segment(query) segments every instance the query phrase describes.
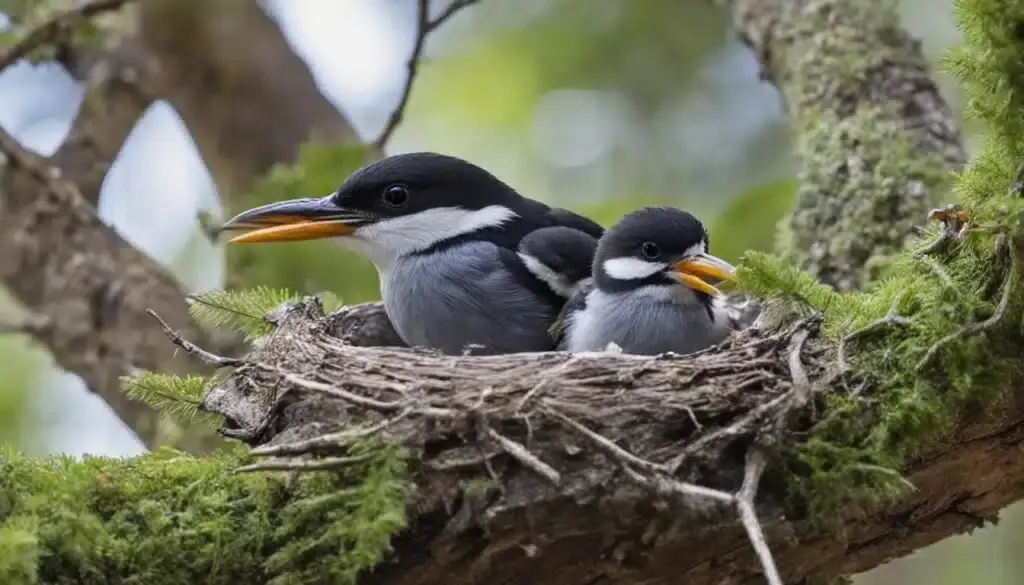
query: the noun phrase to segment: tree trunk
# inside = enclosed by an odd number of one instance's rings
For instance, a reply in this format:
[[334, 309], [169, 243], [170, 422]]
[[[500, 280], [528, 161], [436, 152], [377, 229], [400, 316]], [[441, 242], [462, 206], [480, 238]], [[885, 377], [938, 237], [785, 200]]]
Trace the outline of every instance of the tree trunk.
[[[345, 141], [357, 138], [344, 117], [320, 93], [308, 68], [292, 50], [277, 26], [254, 0], [234, 0], [212, 3], [195, 0], [153, 0], [141, 4], [133, 30], [111, 50], [72, 46], [61, 53], [62, 63], [86, 86], [86, 94], [68, 138], [50, 162], [62, 170], [68, 189], [28, 178], [22, 168], [13, 165], [4, 175], [0, 243], [0, 280], [28, 309], [47, 320], [47, 328], [33, 331], [61, 367], [80, 376], [150, 448], [158, 438], [158, 415], [143, 403], [127, 399], [120, 389], [119, 378], [137, 368], [166, 372], [196, 371], [196, 364], [178, 358], [144, 310], [152, 308], [197, 339], [206, 335], [191, 326], [181, 288], [168, 274], [101, 223], [87, 204], [97, 205], [106, 173], [141, 114], [156, 100], [167, 99], [183, 117], [224, 199], [231, 200], [277, 163], [294, 163], [299, 145], [310, 139]], [[41, 193], [64, 193], [52, 200], [37, 195]], [[205, 339], [212, 346], [224, 346], [223, 339]], [[69, 194], [74, 183], [80, 196]], [[178, 446], [199, 447], [189, 442]]]

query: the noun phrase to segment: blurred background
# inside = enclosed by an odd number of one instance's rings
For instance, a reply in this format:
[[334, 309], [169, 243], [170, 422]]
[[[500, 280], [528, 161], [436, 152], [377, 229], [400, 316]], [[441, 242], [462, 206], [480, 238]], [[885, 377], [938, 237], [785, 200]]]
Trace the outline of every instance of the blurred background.
[[[709, 224], [712, 251], [734, 261], [745, 249], [771, 249], [776, 224], [790, 209], [795, 189], [787, 123], [775, 88], [759, 81], [756, 59], [729, 34], [726, 16], [707, 3], [666, 0], [482, 0], [431, 35], [405, 118], [386, 152], [433, 150], [462, 156], [484, 166], [527, 195], [581, 211], [607, 225], [637, 206], [662, 203], [688, 208]], [[177, 111], [167, 102], [149, 106], [130, 134], [103, 185], [99, 214], [128, 240], [167, 267], [193, 292], [235, 284], [266, 284], [308, 293], [330, 290], [347, 303], [376, 298], [378, 286], [371, 266], [327, 244], [309, 243], [226, 251], [203, 233], [201, 217], [221, 219], [257, 201], [327, 194], [356, 164], [337, 153], [306, 151], [300, 169], [280, 168], [226, 203]], [[367, 142], [379, 134], [400, 95], [416, 30], [414, 0], [269, 0], [263, 4], [294, 50], [309, 66], [321, 91]], [[29, 453], [132, 455], [145, 450], [142, 444], [78, 378], [55, 369], [47, 353], [17, 336], [0, 336], [0, 437]], [[948, 541], [857, 577], [858, 584], [957, 584], [1016, 585], [1024, 575], [1024, 507], [1005, 510], [1000, 525]], [[57, 63], [20, 63], [0, 73], [0, 124], [37, 153], [51, 155], [65, 138], [83, 96], [83, 88]], [[960, 40], [952, 16], [952, 0], [901, 0], [898, 11], [936, 68], [945, 51]], [[943, 94], [957, 112], [962, 99], [950, 78], [938, 72]], [[0, 318], [14, 311], [15, 303], [0, 290]], [[969, 151], [978, 128], [964, 127]], [[276, 119], [257, 120], [272, 134]]]

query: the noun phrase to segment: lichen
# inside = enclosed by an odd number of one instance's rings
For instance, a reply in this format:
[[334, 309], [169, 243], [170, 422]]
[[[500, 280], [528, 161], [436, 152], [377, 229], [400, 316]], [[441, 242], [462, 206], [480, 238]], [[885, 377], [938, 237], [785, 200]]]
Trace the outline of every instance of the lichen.
[[923, 112], [915, 113], [901, 100], [920, 99], [918, 95], [905, 95], [904, 87], [927, 83], [927, 69], [918, 47], [902, 28], [893, 7], [881, 1], [854, 2], [816, 1], [790, 4], [783, 9], [774, 30], [771, 73], [784, 93], [794, 125], [799, 166], [798, 206], [782, 223], [776, 248], [787, 258], [804, 267], [819, 279], [843, 291], [856, 290], [879, 275], [886, 263], [886, 257], [904, 248], [914, 226], [944, 192], [950, 163], [955, 164], [961, 155], [953, 128], [938, 136], [924, 110], [931, 106], [946, 114], [932, 84], [933, 102], [916, 105]]
[[0, 460], [0, 582], [12, 585], [36, 583], [72, 584], [143, 583], [153, 585], [195, 582], [207, 584], [264, 583], [284, 584], [353, 583], [361, 571], [376, 564], [389, 547], [391, 535], [405, 525], [404, 511], [410, 488], [406, 478], [406, 452], [396, 446], [375, 441], [350, 446], [354, 454], [368, 457], [336, 473], [303, 474], [293, 485], [277, 474], [230, 474], [246, 457], [242, 449], [196, 458], [169, 449], [130, 459], [54, 457], [38, 460], [7, 452]]
[[[1023, 122], [1018, 115], [1024, 100], [1024, 67], [1018, 58], [1024, 42], [1024, 2], [1005, 3], [992, 0], [963, 0], [956, 4], [967, 45], [948, 60], [963, 81], [971, 103], [970, 112], [989, 126], [983, 151], [955, 180], [956, 200], [971, 212], [973, 225], [986, 229], [970, 234], [941, 254], [914, 254], [937, 235], [934, 225], [905, 251], [892, 255], [882, 277], [863, 292], [838, 294], [788, 262], [760, 254], [749, 254], [738, 274], [738, 282], [753, 295], [820, 313], [823, 336], [836, 343], [892, 311], [909, 320], [909, 325], [884, 327], [844, 344], [844, 358], [853, 371], [850, 386], [829, 393], [818, 425], [786, 454], [782, 470], [793, 510], [811, 523], [840, 527], [845, 516], [866, 511], [905, 492], [906, 483], [899, 473], [907, 459], [926, 450], [951, 432], [964, 409], [987, 409], [999, 403], [1021, 378], [1020, 350], [1024, 345], [1020, 323], [1024, 308], [1024, 295], [1013, 294], [999, 323], [976, 335], [949, 336], [992, 316], [1006, 285], [1019, 294], [1022, 267], [1008, 260], [1024, 242], [1024, 205], [1013, 169], [1018, 167]], [[875, 201], [894, 201], [895, 185], [884, 181], [908, 176], [907, 153], [900, 153], [890, 172], [869, 171], [867, 184], [858, 186], [847, 174], [839, 184], [829, 178], [838, 169], [823, 165], [809, 183], [824, 194], [828, 188], [861, 189]], [[828, 120], [815, 140], [835, 160], [861, 146], [849, 137], [866, 132], [880, 146], [890, 129], [867, 114], [850, 129], [837, 119]], [[935, 359], [922, 360], [936, 346]], [[867, 209], [885, 209], [869, 202]], [[875, 159], [884, 165], [888, 155]], [[916, 220], [926, 223], [923, 212]]]
[[865, 105], [846, 118], [824, 113], [805, 117], [796, 133], [798, 156], [801, 162], [797, 203], [782, 229], [777, 248], [786, 258], [803, 266], [819, 279], [843, 291], [857, 290], [865, 282], [876, 279], [884, 266], [886, 257], [905, 248], [909, 236], [936, 201], [935, 194], [949, 175], [938, 155], [922, 155], [903, 125], [882, 114], [876, 106]]

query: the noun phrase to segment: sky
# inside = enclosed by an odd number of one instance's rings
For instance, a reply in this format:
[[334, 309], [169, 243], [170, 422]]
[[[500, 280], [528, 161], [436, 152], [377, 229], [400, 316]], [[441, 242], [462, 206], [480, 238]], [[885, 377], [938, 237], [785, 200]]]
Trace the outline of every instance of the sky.
[[[329, 100], [344, 111], [363, 137], [375, 136], [391, 112], [404, 80], [406, 59], [414, 36], [413, 10], [395, 11], [395, 4], [376, 0], [268, 0], [267, 5], [296, 51], [309, 63], [318, 84]], [[158, 102], [147, 111], [134, 129], [106, 179], [98, 209], [100, 216], [133, 244], [164, 264], [170, 264], [182, 249], [199, 210], [220, 213], [215, 188], [180, 118], [168, 104]], [[66, 135], [83, 91], [58, 65], [21, 63], [0, 73], [0, 125], [30, 148], [44, 155], [54, 152]], [[43, 428], [54, 429], [46, 449], [70, 454], [133, 455], [144, 448], [98, 397], [88, 392], [77, 377], [53, 369], [33, 394]], [[568, 110], [579, 120], [616, 118], [623, 104], [603, 93], [567, 88], [544, 95], [534, 114], [534, 145], [555, 165], [576, 166], [598, 157], [615, 125], [569, 124]], [[706, 133], [721, 139], [730, 128], [747, 133], [779, 113], [765, 100], [751, 100], [748, 92], [733, 90], [754, 78], [755, 61], [736, 44], [705, 65], [711, 85], [722, 85], [722, 95], [747, 98], [743, 105], [731, 102], [723, 105], [715, 94], [694, 102], [694, 108], [727, 107], [736, 115], [703, 130], [696, 121], [717, 119], [698, 110], [686, 118], [687, 133], [672, 132], [671, 148], [691, 151], [687, 156], [721, 156], [725, 149], [704, 149]], [[935, 11], [928, 2], [908, 2], [904, 10], [913, 32], [924, 32], [926, 51], [943, 50], [954, 30], [947, 11]], [[185, 281], [195, 290], [219, 287], [222, 275], [219, 251], [209, 243], [209, 261]], [[516, 14], [534, 17], [543, 12], [543, 3], [532, 2]], [[445, 26], [473, 26], [471, 9]], [[551, 135], [552, 120], [560, 120], [561, 134]], [[665, 128], [679, 128], [669, 120]]]

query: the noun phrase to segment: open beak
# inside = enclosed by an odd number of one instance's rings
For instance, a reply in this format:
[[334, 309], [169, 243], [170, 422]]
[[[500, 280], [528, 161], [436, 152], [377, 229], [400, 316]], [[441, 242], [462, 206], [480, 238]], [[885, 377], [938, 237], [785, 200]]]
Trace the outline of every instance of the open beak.
[[709, 254], [699, 254], [694, 256], [688, 256], [675, 264], [672, 276], [682, 284], [694, 290], [713, 296], [722, 296], [721, 291], [705, 279], [712, 279], [719, 281], [731, 280], [735, 268], [726, 261]]
[[366, 214], [350, 210], [337, 206], [330, 197], [291, 200], [269, 204], [242, 212], [221, 226], [220, 230], [249, 230], [231, 239], [230, 243], [254, 243], [298, 241], [351, 235], [358, 226], [372, 221]]

